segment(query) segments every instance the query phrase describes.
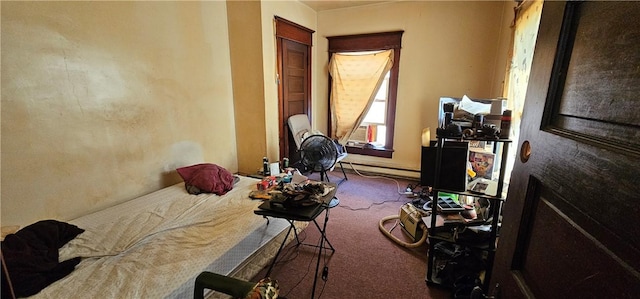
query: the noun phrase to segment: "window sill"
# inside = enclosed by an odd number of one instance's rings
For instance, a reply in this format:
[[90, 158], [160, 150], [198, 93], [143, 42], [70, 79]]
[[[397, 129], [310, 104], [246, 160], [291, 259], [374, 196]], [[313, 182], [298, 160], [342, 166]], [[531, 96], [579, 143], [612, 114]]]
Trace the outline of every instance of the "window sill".
[[381, 147], [374, 147], [370, 148], [363, 145], [346, 145], [347, 153], [352, 154], [364, 155], [371, 156], [386, 158], [391, 158], [394, 151], [393, 149], [389, 149]]

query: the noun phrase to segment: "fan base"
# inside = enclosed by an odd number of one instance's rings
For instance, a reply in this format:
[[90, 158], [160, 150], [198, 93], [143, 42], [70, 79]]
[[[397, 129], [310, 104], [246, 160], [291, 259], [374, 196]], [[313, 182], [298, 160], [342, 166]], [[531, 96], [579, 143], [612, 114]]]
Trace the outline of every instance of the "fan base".
[[329, 204], [329, 208], [332, 208], [340, 204], [338, 203], [340, 202], [338, 198], [337, 197], [333, 197]]

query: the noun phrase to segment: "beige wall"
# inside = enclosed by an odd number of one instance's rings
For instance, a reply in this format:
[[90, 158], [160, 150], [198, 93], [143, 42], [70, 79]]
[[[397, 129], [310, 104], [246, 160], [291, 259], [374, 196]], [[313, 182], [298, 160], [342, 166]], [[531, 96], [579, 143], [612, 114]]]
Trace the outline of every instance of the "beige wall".
[[247, 174], [255, 173], [261, 165], [262, 157], [267, 155], [267, 137], [265, 133], [267, 126], [265, 103], [265, 92], [263, 86], [263, 61], [262, 48], [261, 1], [227, 1], [227, 13], [229, 28], [229, 43], [230, 47], [234, 97], [235, 116], [236, 118], [235, 125], [237, 133], [238, 171]]
[[318, 37], [317, 54], [318, 66], [315, 70], [316, 85], [315, 98], [319, 100], [314, 106], [315, 120], [324, 122], [316, 124], [320, 130], [326, 131], [327, 109], [327, 36], [343, 35], [404, 30], [400, 66], [394, 147], [395, 151], [392, 159], [350, 155], [348, 161], [377, 166], [412, 170], [414, 171], [376, 170], [401, 175], [419, 177], [421, 140], [420, 135], [423, 128], [430, 127], [434, 137], [437, 124], [438, 101], [441, 96], [461, 97], [465, 94], [471, 97], [494, 98], [502, 95], [502, 82], [504, 77], [509, 44], [513, 2], [461, 1], [402, 1], [398, 2], [318, 12]]
[[231, 62], [233, 77], [236, 123], [238, 146], [238, 171], [245, 174], [254, 174], [262, 165], [262, 157], [267, 156], [271, 162], [279, 160], [279, 132], [278, 87], [276, 83], [276, 49], [274, 17], [279, 16], [309, 28], [315, 28], [316, 14], [311, 8], [297, 1], [292, 0], [282, 1], [275, 1], [271, 0], [259, 1], [228, 1], [227, 6], [229, 24], [231, 56]]
[[394, 159], [385, 159], [350, 156], [352, 162], [419, 170], [420, 131], [425, 127], [435, 128], [438, 97], [443, 96], [497, 97], [504, 74], [511, 2], [401, 2], [317, 13], [299, 2], [266, 0], [235, 3], [220, 1], [188, 2], [1, 2], [1, 48], [2, 52], [1, 211], [1, 225], [25, 225], [44, 218], [67, 220], [148, 193], [180, 181], [174, 168], [200, 162], [216, 163], [232, 171], [252, 171], [260, 166], [260, 158], [266, 153], [272, 161], [278, 158], [278, 128], [277, 87], [274, 80], [276, 65], [273, 17], [277, 15], [316, 31], [313, 43], [313, 128], [325, 131], [327, 117], [326, 36], [404, 29]]
[[2, 138], [1, 225], [24, 225], [46, 218], [67, 220], [161, 188], [180, 181], [174, 168], [198, 162], [216, 163], [233, 171], [237, 170], [236, 145], [227, 24], [226, 3], [221, 1], [189, 2], [3, 2], [1, 6], [1, 53]]
[[[268, 156], [271, 162], [279, 160], [279, 134], [278, 87], [276, 83], [277, 52], [275, 34], [274, 16], [278, 16], [315, 31], [316, 23], [316, 12], [307, 6], [297, 1], [284, 1], [262, 0], [262, 39], [263, 58], [265, 102], [265, 110], [267, 117], [266, 135], [268, 142]], [[312, 69], [316, 69], [316, 61], [312, 58], [316, 57], [316, 46], [317, 34], [313, 34], [313, 46], [311, 51], [312, 63]], [[315, 90], [315, 79], [312, 83], [312, 90]], [[315, 99], [311, 99], [315, 103]]]

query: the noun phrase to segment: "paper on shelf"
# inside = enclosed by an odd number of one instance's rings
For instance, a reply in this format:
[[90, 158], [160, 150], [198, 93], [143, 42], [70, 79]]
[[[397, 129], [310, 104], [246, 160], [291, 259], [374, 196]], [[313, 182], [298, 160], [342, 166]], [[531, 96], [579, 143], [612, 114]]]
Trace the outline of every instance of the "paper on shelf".
[[473, 101], [466, 95], [465, 94], [459, 104], [458, 109], [464, 110], [465, 111], [473, 115], [479, 114], [483, 115], [487, 115], [490, 114], [491, 110], [491, 104], [485, 104], [474, 101]]

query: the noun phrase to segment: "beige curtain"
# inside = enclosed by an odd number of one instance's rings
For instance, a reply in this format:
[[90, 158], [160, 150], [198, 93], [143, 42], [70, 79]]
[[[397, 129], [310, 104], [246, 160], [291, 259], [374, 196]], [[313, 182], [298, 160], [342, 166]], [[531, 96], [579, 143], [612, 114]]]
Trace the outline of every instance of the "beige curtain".
[[344, 144], [361, 123], [373, 101], [377, 90], [383, 81], [384, 77], [393, 65], [393, 50], [387, 50], [379, 52], [366, 54], [333, 53], [329, 66], [329, 72], [332, 78], [330, 102], [332, 121], [332, 136], [338, 139], [340, 143]]
[[[507, 108], [512, 110], [511, 128], [510, 137], [512, 144], [519, 144], [520, 121], [522, 117], [524, 104], [529, 80], [534, 50], [537, 38], [543, 2], [538, 0], [534, 1], [525, 1], [518, 7], [515, 22], [512, 54], [506, 79], [507, 83], [506, 97], [509, 99]], [[507, 160], [505, 181], [509, 180], [517, 152], [514, 147], [510, 147]]]

